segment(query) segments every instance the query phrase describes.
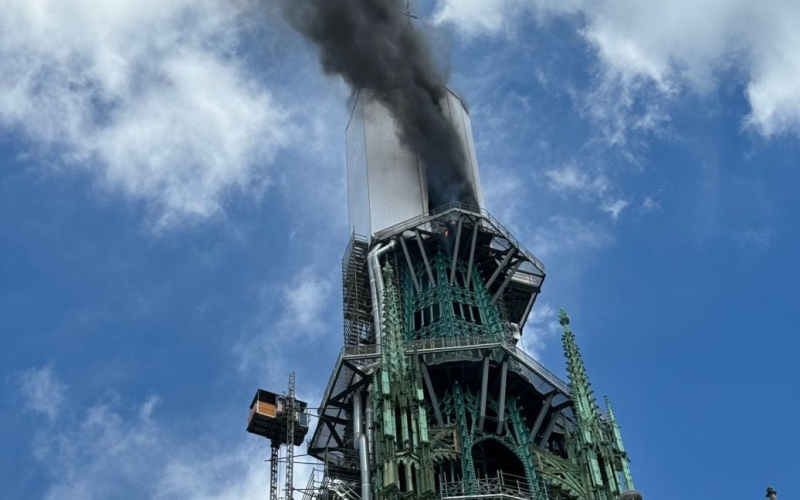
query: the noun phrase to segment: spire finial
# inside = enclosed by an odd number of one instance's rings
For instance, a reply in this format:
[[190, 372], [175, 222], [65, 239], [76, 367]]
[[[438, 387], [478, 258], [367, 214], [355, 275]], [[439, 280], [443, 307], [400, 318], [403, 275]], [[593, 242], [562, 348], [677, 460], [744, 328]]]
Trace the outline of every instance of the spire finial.
[[599, 414], [599, 410], [594, 399], [590, 384], [579, 349], [576, 343], [574, 334], [569, 327], [570, 319], [563, 307], [559, 312], [559, 320], [563, 328], [562, 342], [567, 363], [567, 373], [570, 383], [573, 398], [579, 418], [590, 420]]
[[[605, 398], [606, 408], [611, 431], [611, 436], [613, 439], [613, 444], [617, 451], [622, 455], [621, 460], [622, 474], [625, 489], [633, 491], [634, 486], [630, 469], [619, 426], [611, 404], [610, 398], [606, 395]], [[641, 496], [637, 498], [641, 499]]]
[[407, 0], [406, 9], [407, 10], [401, 14], [405, 16], [408, 18], [410, 24], [412, 21], [412, 19], [418, 19], [418, 17], [412, 14], [411, 11], [410, 0]]
[[559, 311], [559, 321], [566, 332], [570, 329], [568, 327], [570, 323], [570, 319], [566, 312], [562, 307]]
[[606, 406], [607, 413], [610, 420], [615, 422], [616, 420], [611, 403], [610, 399], [608, 395], [604, 395], [604, 398]]

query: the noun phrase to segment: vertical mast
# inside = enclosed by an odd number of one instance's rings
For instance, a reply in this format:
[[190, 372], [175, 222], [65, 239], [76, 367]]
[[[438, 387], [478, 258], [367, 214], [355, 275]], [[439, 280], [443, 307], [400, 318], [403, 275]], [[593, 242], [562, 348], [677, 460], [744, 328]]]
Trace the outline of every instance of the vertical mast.
[[270, 500], [278, 500], [278, 483], [279, 461], [280, 442], [272, 439], [271, 444], [270, 473]]
[[286, 500], [292, 500], [293, 496], [293, 465], [294, 443], [295, 405], [295, 372], [291, 372], [289, 380], [289, 390], [286, 402], [286, 407], [285, 411], [288, 419], [287, 428], [287, 453], [286, 476]]

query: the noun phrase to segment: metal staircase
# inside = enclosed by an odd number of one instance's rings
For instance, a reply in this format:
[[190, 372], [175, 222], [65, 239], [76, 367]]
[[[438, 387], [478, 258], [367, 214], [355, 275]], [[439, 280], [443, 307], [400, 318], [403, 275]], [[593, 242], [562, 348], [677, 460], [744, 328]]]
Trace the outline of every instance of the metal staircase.
[[312, 470], [307, 484], [303, 491], [302, 500], [360, 500], [361, 497], [358, 488], [352, 486], [350, 482], [339, 480], [327, 475], [321, 470]]
[[374, 340], [373, 323], [368, 279], [367, 264], [368, 243], [365, 237], [353, 233], [342, 260], [342, 283], [344, 330], [344, 346], [356, 346], [363, 341]]

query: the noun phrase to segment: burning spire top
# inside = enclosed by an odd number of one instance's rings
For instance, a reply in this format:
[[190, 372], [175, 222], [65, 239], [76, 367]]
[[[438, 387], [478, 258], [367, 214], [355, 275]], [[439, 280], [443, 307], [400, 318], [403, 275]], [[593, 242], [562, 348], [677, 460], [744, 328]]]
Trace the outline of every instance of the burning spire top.
[[319, 48], [322, 68], [328, 74], [341, 76], [354, 92], [363, 89], [371, 89], [375, 96], [389, 111], [397, 125], [399, 136], [405, 148], [416, 153], [425, 169], [430, 209], [452, 202], [477, 205], [477, 194], [468, 179], [468, 162], [459, 135], [442, 111], [442, 102], [446, 95], [446, 75], [434, 63], [429, 45], [422, 33], [411, 25], [410, 3], [404, 6], [402, 0], [285, 0], [284, 7], [285, 16], [296, 29]]

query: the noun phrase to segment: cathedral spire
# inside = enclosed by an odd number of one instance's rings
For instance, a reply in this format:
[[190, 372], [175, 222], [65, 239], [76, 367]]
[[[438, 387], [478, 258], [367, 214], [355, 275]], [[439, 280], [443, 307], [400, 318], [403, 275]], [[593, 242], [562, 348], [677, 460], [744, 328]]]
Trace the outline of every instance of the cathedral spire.
[[599, 411], [583, 361], [574, 334], [569, 327], [571, 319], [562, 308], [559, 312], [559, 321], [563, 329], [562, 342], [567, 363], [567, 370], [573, 399], [575, 403], [577, 417], [588, 423], [599, 416]]
[[624, 447], [619, 426], [611, 404], [610, 398], [606, 395], [605, 398], [606, 408], [609, 422], [611, 426], [614, 442], [617, 451], [621, 456], [621, 462], [622, 474], [625, 485], [625, 489], [630, 490], [634, 490], [634, 486], [626, 453]]
[[570, 319], [562, 308], [559, 312], [559, 320], [563, 330], [562, 341], [567, 364], [567, 372], [575, 413], [580, 445], [580, 458], [588, 468], [593, 490], [597, 491], [603, 488], [605, 482], [602, 476], [596, 448], [602, 437], [598, 435], [598, 424], [599, 409], [594, 398], [584, 364], [575, 340], [575, 336], [569, 327]]

